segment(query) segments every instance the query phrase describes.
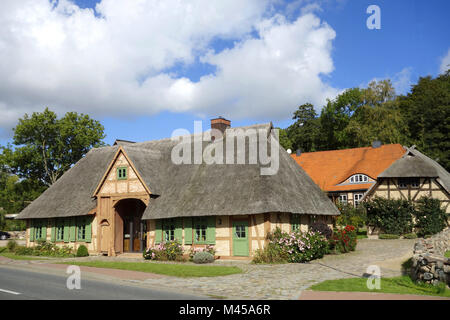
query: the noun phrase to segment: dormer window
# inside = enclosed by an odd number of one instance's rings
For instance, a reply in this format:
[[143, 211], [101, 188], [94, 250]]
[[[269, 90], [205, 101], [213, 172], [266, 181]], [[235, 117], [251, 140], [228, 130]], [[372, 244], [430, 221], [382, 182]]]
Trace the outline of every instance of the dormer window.
[[126, 180], [127, 178], [127, 167], [119, 167], [117, 170], [117, 180]]
[[367, 182], [369, 181], [368, 176], [361, 174], [358, 174], [351, 176], [349, 180], [350, 180], [350, 183], [362, 183]]

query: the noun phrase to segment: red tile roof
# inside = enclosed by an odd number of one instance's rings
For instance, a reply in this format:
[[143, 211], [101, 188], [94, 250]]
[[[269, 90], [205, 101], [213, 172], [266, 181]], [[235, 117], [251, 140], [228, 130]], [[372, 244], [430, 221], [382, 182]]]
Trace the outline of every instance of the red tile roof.
[[373, 183], [351, 184], [336, 186], [355, 174], [364, 174], [375, 180], [379, 174], [389, 167], [392, 163], [404, 155], [406, 151], [400, 144], [391, 144], [389, 145], [384, 145], [378, 148], [367, 147], [359, 148], [338, 150], [304, 153], [299, 156], [291, 155], [294, 159], [308, 174], [319, 187], [325, 191], [340, 191], [368, 189]]

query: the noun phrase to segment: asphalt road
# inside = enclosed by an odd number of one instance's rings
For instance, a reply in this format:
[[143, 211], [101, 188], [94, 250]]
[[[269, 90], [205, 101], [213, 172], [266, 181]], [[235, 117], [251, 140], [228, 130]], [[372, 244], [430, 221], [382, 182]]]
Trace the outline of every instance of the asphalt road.
[[67, 277], [59, 275], [55, 275], [0, 266], [0, 300], [9, 300], [13, 299], [26, 300], [75, 300], [79, 299], [96, 300], [189, 300], [206, 299], [202, 297], [195, 296], [165, 291], [139, 287], [131, 285], [126, 285], [109, 283], [105, 281], [85, 280], [81, 279], [81, 289], [77, 289], [69, 290], [66, 285]]

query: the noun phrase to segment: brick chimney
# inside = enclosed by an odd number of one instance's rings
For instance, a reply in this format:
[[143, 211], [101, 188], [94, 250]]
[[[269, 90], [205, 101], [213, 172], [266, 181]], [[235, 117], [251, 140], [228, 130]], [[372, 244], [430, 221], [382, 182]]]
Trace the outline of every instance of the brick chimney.
[[211, 129], [216, 129], [222, 132], [222, 133], [225, 132], [226, 129], [231, 127], [231, 121], [220, 116], [217, 118], [211, 119]]
[[219, 138], [219, 134], [218, 131], [220, 131], [220, 137], [225, 131], [225, 130], [231, 127], [231, 121], [220, 116], [217, 118], [211, 119], [212, 141], [213, 140], [214, 142], [215, 138]]

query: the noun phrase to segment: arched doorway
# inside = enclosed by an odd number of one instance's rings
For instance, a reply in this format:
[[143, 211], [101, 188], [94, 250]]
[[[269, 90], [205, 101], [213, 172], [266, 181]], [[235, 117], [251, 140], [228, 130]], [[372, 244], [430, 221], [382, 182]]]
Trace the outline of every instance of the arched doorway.
[[116, 217], [115, 234], [115, 248], [116, 252], [141, 252], [146, 248], [147, 232], [147, 226], [146, 221], [142, 221], [142, 216], [146, 206], [141, 200], [135, 199], [122, 199], [115, 206]]

